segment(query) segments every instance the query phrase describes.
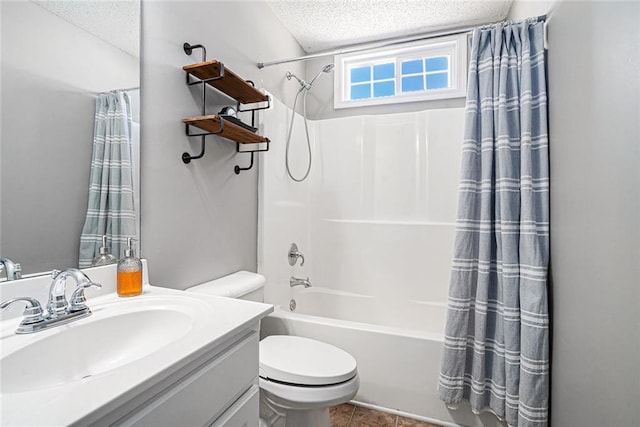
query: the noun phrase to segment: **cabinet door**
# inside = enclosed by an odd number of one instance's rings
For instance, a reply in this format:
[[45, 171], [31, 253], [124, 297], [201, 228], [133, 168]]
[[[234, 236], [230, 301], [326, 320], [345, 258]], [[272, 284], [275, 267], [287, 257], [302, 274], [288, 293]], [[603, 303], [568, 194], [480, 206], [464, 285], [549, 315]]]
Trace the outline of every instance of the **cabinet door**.
[[258, 427], [259, 423], [259, 385], [254, 385], [219, 418], [210, 427]]
[[230, 349], [209, 363], [193, 372], [148, 404], [135, 412], [120, 424], [124, 426], [174, 427], [178, 426], [191, 427], [210, 425], [212, 421], [217, 418], [241, 396], [256, 383], [258, 371], [258, 337], [256, 332], [252, 332]]

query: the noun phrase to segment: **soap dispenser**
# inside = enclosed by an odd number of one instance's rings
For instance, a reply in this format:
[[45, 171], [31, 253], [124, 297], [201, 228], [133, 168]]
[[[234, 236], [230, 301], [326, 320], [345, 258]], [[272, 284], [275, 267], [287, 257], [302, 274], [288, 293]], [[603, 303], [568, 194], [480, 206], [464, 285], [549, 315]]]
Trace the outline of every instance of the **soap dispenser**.
[[110, 248], [107, 244], [107, 235], [102, 235], [102, 245], [99, 250], [99, 255], [94, 258], [91, 265], [93, 267], [97, 266], [101, 266], [111, 264], [118, 262], [118, 259], [111, 253]]
[[123, 258], [120, 259], [117, 266], [117, 292], [119, 296], [134, 296], [142, 294], [142, 263], [140, 259], [136, 257], [132, 245], [133, 238], [127, 238], [127, 249], [125, 249]]

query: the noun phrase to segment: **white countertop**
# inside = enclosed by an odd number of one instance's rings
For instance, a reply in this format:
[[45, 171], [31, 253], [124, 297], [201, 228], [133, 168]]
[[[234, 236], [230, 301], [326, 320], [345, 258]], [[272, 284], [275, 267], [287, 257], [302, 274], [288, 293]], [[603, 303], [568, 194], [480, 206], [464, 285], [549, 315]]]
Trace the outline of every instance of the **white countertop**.
[[[87, 303], [93, 312], [92, 316], [44, 331], [26, 335], [18, 335], [14, 333], [20, 319], [8, 319], [0, 323], [0, 354], [4, 357], [32, 342], [52, 336], [65, 328], [71, 328], [99, 319], [119, 304], [163, 304], [187, 307], [194, 320], [185, 334], [143, 357], [107, 371], [65, 383], [35, 390], [11, 392], [0, 391], [0, 424], [31, 426], [70, 425], [75, 423], [88, 424], [123, 404], [133, 397], [143, 393], [189, 363], [211, 352], [242, 331], [257, 326], [259, 320], [274, 310], [272, 305], [219, 297], [199, 295], [176, 290], [149, 286], [145, 286], [143, 294], [136, 297], [120, 298], [113, 293], [89, 299]], [[120, 332], [126, 334], [136, 328], [136, 324], [132, 324]], [[63, 348], [59, 351], [69, 353], [72, 360], [73, 348]], [[45, 363], [52, 355], [42, 354], [42, 359]], [[55, 363], [50, 369], [56, 369]]]

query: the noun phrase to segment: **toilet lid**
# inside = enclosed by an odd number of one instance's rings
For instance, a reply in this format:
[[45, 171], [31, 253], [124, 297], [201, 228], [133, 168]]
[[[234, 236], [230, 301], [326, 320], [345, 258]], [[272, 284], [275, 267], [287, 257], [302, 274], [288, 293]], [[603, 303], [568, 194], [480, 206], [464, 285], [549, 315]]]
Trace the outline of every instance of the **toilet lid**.
[[354, 377], [357, 372], [356, 361], [350, 354], [341, 349], [329, 344], [306, 338], [294, 336], [275, 335], [267, 337], [260, 341], [260, 376], [263, 378], [292, 384], [307, 385], [327, 385], [341, 383]]

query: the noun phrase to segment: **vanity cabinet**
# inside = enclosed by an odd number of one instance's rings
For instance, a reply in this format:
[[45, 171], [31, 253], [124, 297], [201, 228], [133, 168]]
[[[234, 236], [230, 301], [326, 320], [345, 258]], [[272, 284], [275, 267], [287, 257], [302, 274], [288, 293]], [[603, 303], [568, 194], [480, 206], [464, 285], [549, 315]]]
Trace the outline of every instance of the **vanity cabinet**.
[[[258, 328], [256, 324], [251, 330], [236, 336], [224, 349], [212, 356], [200, 358], [182, 369], [179, 375], [175, 375], [163, 382], [162, 386], [146, 392], [146, 399], [134, 408], [122, 408], [113, 412], [96, 424], [101, 425], [151, 427], [174, 426], [257, 427], [259, 418], [258, 352], [259, 344]], [[117, 420], [112, 419], [116, 412], [120, 415]]]
[[[203, 295], [148, 285], [146, 275], [142, 295], [132, 298], [119, 298], [115, 291], [117, 265], [85, 269], [91, 279], [102, 283], [108, 294], [88, 297], [92, 314], [65, 325], [32, 334], [15, 334], [22, 312], [0, 321], [0, 363], [14, 374], [0, 376], [0, 426], [63, 426], [80, 427], [135, 426], [172, 427], [257, 427], [259, 422], [259, 322], [273, 310], [273, 306], [256, 302]], [[3, 299], [29, 295], [45, 302], [51, 279], [45, 275], [3, 284]]]

